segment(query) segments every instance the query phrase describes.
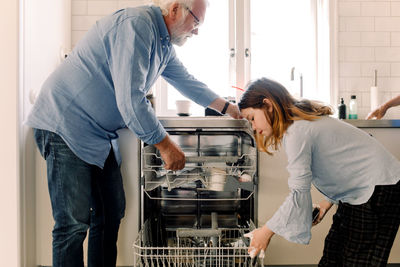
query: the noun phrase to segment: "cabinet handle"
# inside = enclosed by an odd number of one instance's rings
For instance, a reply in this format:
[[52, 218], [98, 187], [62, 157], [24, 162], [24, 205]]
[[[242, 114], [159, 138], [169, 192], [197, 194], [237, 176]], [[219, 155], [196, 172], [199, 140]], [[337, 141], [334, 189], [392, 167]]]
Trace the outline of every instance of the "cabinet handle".
[[245, 50], [245, 57], [250, 57], [250, 50], [251, 49], [247, 48]]
[[230, 56], [231, 58], [235, 57], [235, 50], [236, 49], [232, 48], [230, 50]]

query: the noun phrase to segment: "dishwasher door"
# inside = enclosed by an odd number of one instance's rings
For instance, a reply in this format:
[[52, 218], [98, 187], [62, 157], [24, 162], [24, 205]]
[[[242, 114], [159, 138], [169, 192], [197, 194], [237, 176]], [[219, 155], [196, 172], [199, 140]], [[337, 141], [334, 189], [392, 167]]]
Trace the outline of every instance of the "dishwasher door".
[[247, 253], [247, 241], [242, 234], [249, 232], [255, 221], [257, 208], [258, 160], [256, 144], [248, 123], [244, 120], [221, 118], [168, 118], [160, 120], [171, 138], [185, 152], [186, 162], [184, 169], [177, 171], [164, 170], [160, 153], [155, 146], [141, 143], [141, 230], [134, 245], [135, 253], [135, 266], [261, 266], [259, 259], [251, 259]]

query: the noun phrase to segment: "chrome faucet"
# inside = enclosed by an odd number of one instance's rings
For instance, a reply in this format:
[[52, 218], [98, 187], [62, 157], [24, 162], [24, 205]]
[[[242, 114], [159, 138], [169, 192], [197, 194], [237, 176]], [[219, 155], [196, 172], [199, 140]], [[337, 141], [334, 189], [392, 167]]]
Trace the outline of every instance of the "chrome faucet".
[[[300, 74], [300, 96], [302, 99], [303, 95], [303, 76], [301, 72]], [[292, 67], [291, 70], [291, 79], [289, 80], [294, 81], [295, 77], [294, 78], [295, 74], [295, 67]]]
[[291, 81], [294, 81], [294, 75], [295, 67], [292, 67], [291, 70]]

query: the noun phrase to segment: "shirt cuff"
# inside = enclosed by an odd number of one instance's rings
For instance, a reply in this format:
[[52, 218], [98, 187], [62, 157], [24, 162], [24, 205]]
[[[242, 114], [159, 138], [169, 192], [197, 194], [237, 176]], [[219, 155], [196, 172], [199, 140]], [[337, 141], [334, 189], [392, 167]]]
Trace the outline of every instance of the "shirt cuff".
[[154, 130], [148, 133], [140, 135], [138, 135], [138, 139], [139, 138], [144, 142], [151, 145], [157, 144], [161, 142], [165, 137], [167, 134], [161, 123], [158, 123], [157, 128]]
[[281, 236], [287, 240], [294, 243], [303, 244], [309, 244], [309, 243], [311, 239], [311, 233], [305, 233], [299, 234], [290, 229], [290, 227], [283, 227], [272, 220], [269, 220], [266, 224], [268, 228], [276, 234]]

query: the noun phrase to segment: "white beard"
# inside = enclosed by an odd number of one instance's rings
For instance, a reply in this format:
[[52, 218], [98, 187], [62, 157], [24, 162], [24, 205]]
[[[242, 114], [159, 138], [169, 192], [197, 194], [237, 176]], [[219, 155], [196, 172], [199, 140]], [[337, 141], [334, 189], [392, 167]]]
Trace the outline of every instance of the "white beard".
[[171, 43], [177, 45], [177, 46], [181, 46], [186, 42], [189, 37], [190, 36], [182, 35], [180, 36], [171, 36]]
[[182, 30], [185, 18], [181, 18], [183, 19], [172, 29], [171, 34], [171, 43], [177, 45], [177, 46], [181, 46], [186, 42], [188, 38], [192, 36], [192, 34], [190, 33], [184, 33], [183, 30]]

